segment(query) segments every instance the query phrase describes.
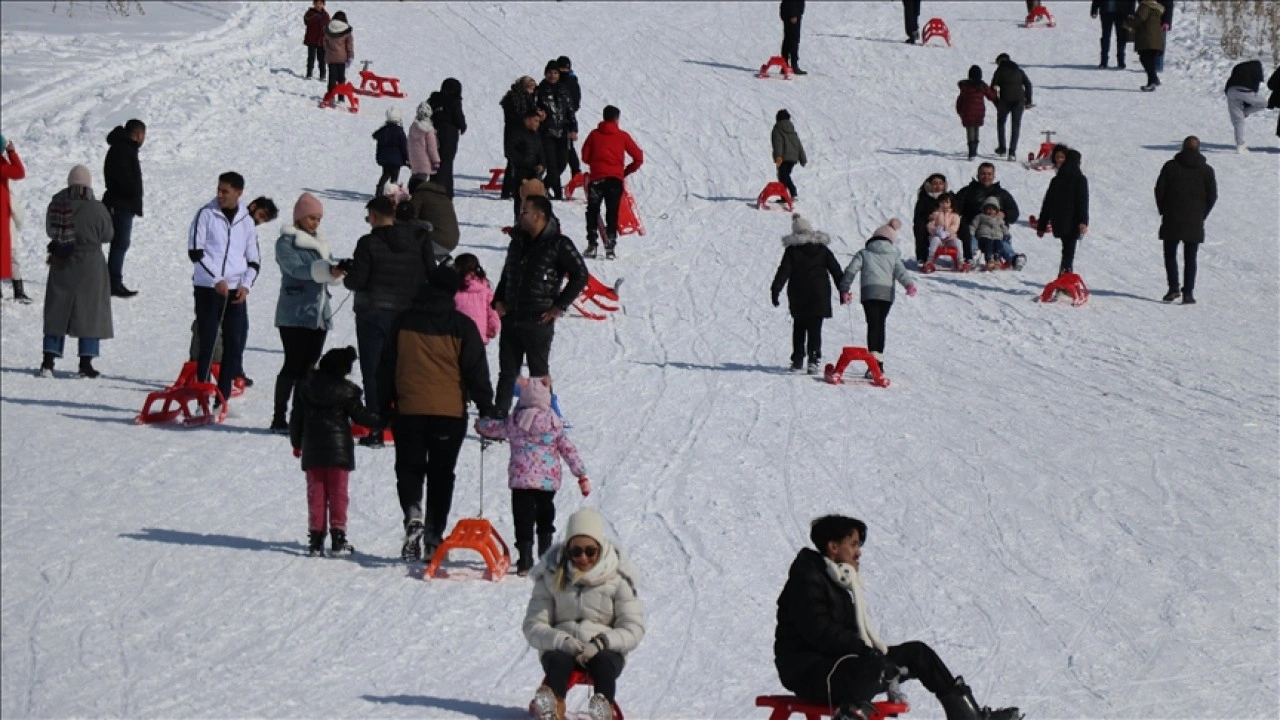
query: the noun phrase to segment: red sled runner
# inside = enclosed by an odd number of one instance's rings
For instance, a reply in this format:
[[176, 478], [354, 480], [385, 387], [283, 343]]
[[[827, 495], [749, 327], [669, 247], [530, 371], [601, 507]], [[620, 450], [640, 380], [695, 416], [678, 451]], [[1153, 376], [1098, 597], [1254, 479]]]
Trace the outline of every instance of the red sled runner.
[[[838, 711], [823, 704], [805, 702], [793, 696], [769, 695], [756, 697], [755, 701], [756, 707], [773, 708], [769, 720], [787, 720], [794, 715], [801, 715], [807, 720], [818, 720], [823, 717], [831, 717]], [[867, 716], [867, 720], [883, 720], [908, 713], [910, 708], [907, 702], [894, 702], [886, 700], [872, 703], [875, 711]]]
[[780, 68], [783, 78], [789, 80], [793, 78], [793, 72], [791, 67], [782, 56], [772, 56], [761, 68], [756, 77], [763, 78], [768, 78], [770, 69], [774, 67]]
[[1086, 303], [1089, 297], [1089, 291], [1082, 278], [1077, 273], [1063, 273], [1059, 277], [1047, 284], [1039, 298], [1039, 302], [1045, 303], [1056, 302], [1060, 295], [1070, 298], [1073, 306], [1078, 307]]
[[[181, 417], [184, 426], [191, 427], [224, 421], [227, 413], [227, 398], [223, 397], [217, 386], [220, 364], [212, 364], [208, 382], [199, 382], [196, 377], [196, 362], [187, 360], [183, 365], [177, 380], [164, 390], [149, 393], [139, 414], [135, 419], [135, 424], [151, 424], [168, 423]], [[244, 381], [237, 377], [233, 382], [231, 397], [238, 397], [244, 393]], [[214, 397], [221, 407], [216, 414], [212, 411], [210, 401]], [[156, 402], [161, 403], [159, 411], [152, 409]]]
[[[619, 300], [618, 290], [622, 283], [622, 279], [617, 280], [612, 287], [605, 285], [594, 276], [589, 274], [587, 284], [580, 296], [573, 302], [572, 307], [585, 317], [592, 320], [605, 320], [608, 313], [617, 312]], [[594, 312], [586, 307], [586, 303], [591, 303], [604, 312], [601, 313]]]
[[359, 75], [361, 79], [360, 88], [354, 91], [363, 95], [374, 97], [381, 97], [404, 98], [406, 94], [400, 91], [398, 78], [377, 75], [368, 70], [372, 61], [364, 60]]
[[845, 346], [836, 364], [826, 364], [824, 371], [824, 381], [833, 384], [844, 384], [844, 372], [852, 362], [857, 361], [865, 362], [871, 375], [871, 384], [883, 388], [889, 387], [890, 381], [882, 372], [878, 360], [864, 347]]

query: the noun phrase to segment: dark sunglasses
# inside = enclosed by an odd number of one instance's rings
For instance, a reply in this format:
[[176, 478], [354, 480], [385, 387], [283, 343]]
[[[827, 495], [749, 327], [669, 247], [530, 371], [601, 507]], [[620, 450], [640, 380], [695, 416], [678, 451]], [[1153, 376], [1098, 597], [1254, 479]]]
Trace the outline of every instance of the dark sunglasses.
[[597, 557], [598, 552], [598, 548], [594, 546], [588, 546], [586, 547], [578, 546], [569, 548], [569, 555], [573, 558], [578, 558], [585, 555], [588, 559]]

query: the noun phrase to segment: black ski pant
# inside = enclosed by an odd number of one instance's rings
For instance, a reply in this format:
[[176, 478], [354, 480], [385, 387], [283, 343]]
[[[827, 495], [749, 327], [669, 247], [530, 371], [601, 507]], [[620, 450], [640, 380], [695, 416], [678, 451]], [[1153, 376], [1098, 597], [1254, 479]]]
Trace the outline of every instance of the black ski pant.
[[919, 29], [918, 22], [921, 6], [921, 0], [903, 0], [904, 22], [904, 28], [908, 37], [914, 38], [918, 33]]
[[784, 161], [777, 166], [777, 178], [784, 186], [790, 194], [793, 200], [798, 198], [798, 192], [791, 178], [791, 174], [793, 169], [797, 163], [789, 161]]
[[[1008, 155], [1016, 155], [1017, 144], [1019, 139], [1021, 122], [1025, 104], [1023, 100], [1003, 101], [997, 103], [997, 123], [998, 143], [1000, 148], [1005, 148]], [[1012, 119], [1008, 146], [1005, 141], [1006, 137], [1005, 132], [1006, 121], [1012, 115]]]
[[1101, 12], [1100, 63], [1106, 65], [1109, 59], [1112, 31], [1114, 27], [1116, 42], [1116, 51], [1117, 65], [1121, 67], [1125, 66], [1125, 47], [1128, 40], [1128, 34], [1122, 24], [1124, 17], [1121, 13]]
[[328, 63], [329, 73], [328, 72], [327, 90], [331, 92], [335, 86], [346, 82], [346, 67], [345, 63]]
[[440, 158], [440, 164], [438, 170], [431, 176], [431, 180], [441, 185], [450, 199], [454, 198], [454, 162], [456, 157], [460, 133], [451, 126], [437, 128], [438, 147]]
[[1159, 83], [1157, 71], [1157, 59], [1163, 52], [1159, 50], [1141, 50], [1139, 53], [1140, 62], [1147, 75], [1147, 85], [1155, 85]]
[[279, 332], [284, 352], [284, 361], [276, 379], [273, 420], [287, 421], [287, 406], [295, 385], [306, 376], [307, 372], [315, 366], [321, 356], [327, 335], [327, 330], [301, 327], [279, 327]]
[[531, 489], [511, 489], [511, 500], [516, 544], [518, 549], [522, 544], [531, 546], [534, 538], [535, 526], [538, 536], [554, 535], [555, 531], [554, 523], [556, 514], [554, 502], [555, 495], [554, 491]]
[[784, 32], [780, 53], [782, 58], [790, 67], [794, 68], [798, 66], [798, 52], [800, 41], [802, 18], [796, 18], [794, 22], [783, 20]]
[[382, 408], [381, 390], [376, 382], [383, 349], [390, 339], [393, 324], [401, 312], [395, 310], [381, 309], [370, 309], [355, 312], [357, 346], [366, 402], [371, 408]]
[[374, 197], [381, 195], [384, 191], [384, 185], [389, 181], [393, 183], [398, 183], [401, 170], [401, 166], [395, 166], [385, 165], [381, 167], [382, 173], [378, 181]]
[[230, 287], [226, 296], [220, 295], [214, 288], [197, 286], [194, 290], [195, 311], [200, 350], [196, 370], [198, 381], [209, 381], [217, 335], [220, 329], [223, 340], [223, 352], [217, 385], [224, 398], [230, 398], [233, 380], [242, 374], [242, 361], [246, 338], [244, 328], [247, 323], [247, 301], [239, 303], [232, 302], [236, 290]]
[[[625, 659], [620, 653], [608, 649], [598, 652], [584, 668], [592, 678], [594, 692], [604, 695], [611, 703], [615, 701], [617, 679], [625, 664]], [[559, 650], [544, 652], [541, 657], [541, 663], [545, 673], [545, 683], [559, 699], [563, 699], [567, 693], [569, 678], [573, 671], [580, 667], [573, 656]]]
[[586, 234], [589, 246], [597, 241], [601, 201], [605, 206], [605, 247], [612, 247], [617, 240], [619, 210], [624, 188], [623, 179], [607, 177], [590, 183], [588, 187], [588, 201], [586, 215]]
[[1076, 250], [1079, 240], [1079, 235], [1060, 238], [1062, 247], [1059, 274], [1073, 272], [1073, 263]]
[[[1197, 254], [1200, 243], [1194, 242], [1183, 242], [1184, 273], [1181, 290], [1186, 293], [1190, 293], [1194, 291], [1197, 269]], [[1165, 239], [1163, 242], [1165, 267], [1168, 284], [1170, 288], [1179, 288], [1179, 277], [1177, 257], [1177, 248], [1180, 241], [1176, 240]]]
[[309, 80], [312, 77], [315, 66], [318, 65], [319, 69], [319, 76], [320, 80], [326, 80], [326, 70], [325, 53], [323, 45], [318, 46], [308, 46], [307, 72], [306, 76]]
[[870, 352], [883, 353], [885, 345], [885, 330], [887, 317], [892, 307], [892, 302], [883, 300], [862, 300], [862, 305], [867, 325], [867, 347]]
[[548, 134], [542, 136], [544, 154], [546, 165], [546, 174], [544, 180], [548, 197], [557, 200], [563, 199], [563, 191], [561, 181], [561, 177], [567, 164], [568, 140], [567, 136], [556, 137]]
[[575, 141], [570, 140], [567, 146], [567, 161], [571, 176], [575, 176], [581, 172], [581, 168], [580, 159], [576, 147]]
[[[467, 429], [467, 416], [457, 417], [422, 415], [400, 415], [392, 423], [395, 440], [395, 468], [399, 500], [406, 522], [410, 517], [419, 516], [423, 517], [425, 537], [438, 542], [447, 530], [455, 483], [455, 466]], [[424, 476], [426, 481], [426, 508], [422, 508]]]
[[[953, 690], [955, 678], [940, 658], [927, 644], [917, 641], [910, 641], [900, 645], [888, 647], [884, 658], [853, 657], [835, 660], [829, 665], [821, 664], [796, 687], [788, 688], [804, 701], [814, 703], [829, 703], [832, 707], [851, 702], [869, 701], [886, 688], [883, 676], [886, 665], [907, 668], [907, 677], [918, 679], [935, 696]], [[830, 695], [828, 696], [828, 676], [830, 680]]]
[[812, 362], [816, 362], [821, 358], [822, 330], [824, 318], [820, 317], [793, 317], [793, 323], [792, 344], [793, 348], [791, 358], [792, 365], [799, 365], [807, 358]]
[[516, 318], [504, 317], [499, 342], [499, 374], [494, 407], [500, 412], [509, 412], [514, 394], [514, 386], [522, 366], [527, 359], [530, 377], [545, 376], [549, 374], [549, 357], [554, 334], [554, 322], [543, 324], [536, 315]]

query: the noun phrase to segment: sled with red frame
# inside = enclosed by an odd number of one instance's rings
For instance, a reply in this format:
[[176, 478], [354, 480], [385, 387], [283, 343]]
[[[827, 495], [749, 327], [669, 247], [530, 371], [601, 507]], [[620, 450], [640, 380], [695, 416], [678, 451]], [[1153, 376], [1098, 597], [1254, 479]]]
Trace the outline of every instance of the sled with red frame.
[[944, 21], [940, 18], [930, 18], [924, 27], [921, 37], [921, 45], [926, 45], [933, 37], [941, 37], [945, 42], [947, 47], [951, 47], [950, 33], [948, 27]]
[[360, 87], [354, 92], [371, 97], [380, 97], [403, 98], [407, 96], [399, 88], [399, 78], [378, 75], [368, 70], [371, 64], [370, 60], [364, 60], [359, 75], [361, 82]]
[[769, 206], [769, 200], [776, 198], [780, 199], [790, 213], [794, 208], [794, 201], [790, 193], [784, 184], [779, 181], [772, 181], [767, 183], [760, 193], [757, 198], [756, 205], [758, 209], [763, 209]]
[[[820, 720], [820, 718], [832, 716], [839, 710], [820, 703], [808, 703], [793, 696], [777, 695], [756, 696], [755, 703], [757, 707], [773, 708], [768, 720], [787, 720], [794, 715], [801, 715], [807, 720]], [[867, 720], [884, 720], [908, 713], [910, 709], [909, 703], [886, 700], [871, 703], [875, 711], [867, 715]]]
[[511, 564], [510, 548], [483, 514], [484, 484], [484, 457], [491, 441], [481, 439], [480, 462], [480, 505], [477, 517], [460, 519], [448, 537], [437, 547], [423, 573], [424, 581], [444, 574], [439, 573], [441, 564], [446, 560], [449, 553], [456, 550], [469, 550], [480, 554], [486, 565], [485, 578], [495, 582], [500, 581], [505, 575]]
[[1052, 137], [1057, 131], [1046, 130], [1041, 132], [1045, 137], [1045, 141], [1041, 143], [1037, 152], [1033, 153], [1028, 153], [1028, 160], [1023, 164], [1024, 168], [1042, 172], [1056, 169], [1053, 164], [1052, 153], [1058, 143], [1052, 142]]
[[[579, 668], [575, 668], [571, 673], [567, 689], [571, 689], [577, 686], [585, 686], [594, 688], [594, 682], [588, 672]], [[625, 720], [622, 710], [615, 699], [612, 703], [614, 720]], [[531, 701], [529, 709], [529, 712], [532, 717], [537, 717], [536, 711]], [[544, 676], [542, 684], [546, 684], [546, 679]], [[566, 719], [570, 714], [566, 713]]]
[[348, 106], [348, 111], [356, 114], [359, 110], [359, 101], [356, 92], [351, 82], [345, 82], [336, 85], [328, 91], [319, 104], [319, 108], [332, 108], [336, 107], [337, 99], [341, 98], [345, 100]]
[[[620, 309], [618, 303], [620, 302], [618, 291], [622, 283], [622, 279], [618, 279], [611, 288], [598, 280], [595, 276], [588, 274], [587, 285], [577, 299], [573, 302], [572, 307], [588, 319], [600, 321], [606, 319], [608, 313], [615, 312]], [[590, 303], [604, 312], [595, 312], [587, 307], [587, 303]]]
[[1039, 302], [1045, 303], [1056, 302], [1060, 296], [1071, 298], [1071, 306], [1078, 307], [1086, 303], [1089, 297], [1089, 291], [1080, 275], [1073, 273], [1063, 273], [1059, 277], [1047, 284], [1039, 298]]
[[950, 262], [949, 270], [953, 272], [967, 272], [972, 268], [961, 259], [959, 251], [955, 247], [939, 246], [932, 257], [921, 269], [922, 274], [931, 274], [935, 272], [939, 269], [938, 260], [944, 258], [949, 258]]
[[1038, 27], [1043, 27], [1052, 28], [1056, 26], [1056, 22], [1047, 8], [1042, 5], [1036, 4], [1025, 18], [1025, 27], [1029, 28]]
[[[223, 397], [217, 385], [221, 365], [216, 363], [211, 365], [208, 381], [202, 382], [196, 379], [196, 361], [188, 361], [183, 364], [178, 377], [173, 384], [162, 390], [149, 393], [140, 412], [135, 419], [135, 424], [156, 424], [167, 423], [180, 418], [184, 426], [191, 427], [224, 421], [227, 413], [227, 398]], [[238, 397], [244, 393], [244, 381], [240, 377], [233, 380], [231, 397]], [[216, 398], [220, 407], [216, 413], [212, 410], [210, 400]], [[156, 403], [160, 403], [159, 409], [155, 409]]]
[[782, 77], [787, 80], [791, 80], [794, 75], [792, 68], [782, 56], [771, 56], [768, 60], [761, 68], [757, 76], [759, 78], [768, 78], [770, 69], [774, 67], [780, 68]]
[[845, 346], [836, 364], [826, 364], [824, 371], [824, 380], [831, 384], [845, 384], [844, 373], [850, 364], [856, 361], [860, 361], [865, 363], [872, 376], [870, 383], [875, 386], [885, 388], [889, 387], [890, 379], [882, 373], [878, 360], [865, 347]]

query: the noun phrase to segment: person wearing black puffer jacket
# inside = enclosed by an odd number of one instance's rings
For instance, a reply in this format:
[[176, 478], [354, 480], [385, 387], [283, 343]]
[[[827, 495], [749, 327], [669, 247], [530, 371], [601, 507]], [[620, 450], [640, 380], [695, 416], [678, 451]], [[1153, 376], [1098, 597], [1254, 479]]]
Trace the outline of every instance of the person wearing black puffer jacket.
[[[1033, 107], [1032, 93], [1033, 89], [1031, 81], [1023, 70], [1005, 53], [1001, 53], [996, 60], [998, 66], [991, 79], [991, 86], [996, 92], [998, 148], [994, 151], [997, 156], [1006, 156], [1011, 161], [1016, 159], [1023, 110]], [[1011, 117], [1011, 126], [1008, 145], [1006, 145], [1005, 127], [1006, 119]]]
[[792, 233], [782, 238], [784, 254], [771, 286], [772, 303], [775, 307], [779, 307], [781, 290], [786, 286], [790, 313], [793, 318], [793, 348], [790, 368], [792, 372], [803, 372], [806, 356], [808, 361], [808, 373], [812, 375], [821, 372], [821, 334], [823, 321], [832, 316], [831, 290], [832, 282], [839, 282], [843, 273], [843, 269], [829, 248], [830, 237], [827, 233], [815, 231], [810, 222], [798, 214], [793, 214]]
[[330, 349], [320, 360], [317, 368], [298, 384], [289, 425], [290, 440], [295, 455], [301, 458], [302, 469], [306, 472], [309, 513], [309, 543], [311, 556], [322, 555], [326, 526], [331, 530], [333, 554], [349, 554], [354, 550], [346, 539], [349, 472], [356, 468], [350, 422], [354, 421], [368, 427], [378, 427], [382, 422], [381, 418], [362, 404], [360, 388], [346, 379], [356, 360], [355, 347]]
[[[1197, 268], [1197, 252], [1205, 237], [1205, 221], [1215, 205], [1218, 195], [1215, 172], [1200, 152], [1200, 140], [1194, 136], [1189, 136], [1183, 140], [1181, 151], [1163, 165], [1154, 189], [1157, 208], [1161, 218], [1159, 236], [1163, 243], [1164, 260], [1169, 291], [1161, 300], [1168, 303], [1181, 298], [1183, 304], [1195, 304], [1194, 290]], [[1177, 251], [1179, 243], [1184, 245], [1184, 282], [1179, 286]]]
[[516, 379], [526, 358], [530, 376], [550, 376], [549, 358], [556, 320], [564, 315], [586, 285], [588, 274], [583, 258], [572, 241], [561, 232], [548, 198], [534, 195], [525, 198], [518, 226], [511, 229], [509, 247], [499, 283], [494, 293], [493, 307], [503, 319], [499, 345], [499, 374], [495, 403], [499, 413], [505, 414], [510, 409]]
[[974, 218], [980, 214], [988, 198], [994, 197], [998, 200], [1000, 209], [999, 216], [1010, 228], [1017, 224], [1020, 214], [1020, 209], [1013, 196], [996, 181], [996, 171], [993, 163], [983, 162], [979, 166], [976, 178], [956, 193], [955, 207], [961, 215], [961, 222], [959, 236], [964, 243], [964, 262], [971, 263], [976, 245], [969, 228]]
[[913, 214], [913, 234], [915, 241], [916, 270], [922, 268], [930, 260], [929, 255], [930, 240], [928, 226], [929, 218], [937, 208], [938, 198], [944, 193], [948, 191], [948, 184], [945, 175], [938, 173], [932, 173], [924, 182], [918, 192]]
[[810, 538], [816, 548], [802, 548], [791, 565], [785, 585], [777, 601], [774, 661], [782, 685], [804, 701], [842, 708], [843, 717], [855, 717], [875, 695], [888, 689], [896, 696], [896, 684], [904, 670], [907, 678], [918, 679], [942, 704], [947, 720], [1017, 720], [1023, 716], [1017, 707], [994, 709], [979, 706], [963, 678], [954, 676], [932, 648], [918, 640], [888, 647], [871, 628], [859, 569], [862, 549], [867, 537], [867, 524], [850, 516], [828, 515], [812, 521]]
[[561, 177], [567, 165], [569, 143], [577, 139], [578, 127], [568, 86], [560, 82], [560, 70], [557, 61], [551, 60], [545, 66], [544, 80], [538, 85], [536, 96], [537, 105], [546, 115], [540, 127], [546, 161], [546, 173], [544, 181], [549, 196], [557, 200], [563, 200]]
[[[371, 398], [378, 398], [377, 371], [384, 346], [387, 342], [396, 318], [410, 306], [418, 288], [435, 266], [434, 255], [427, 231], [418, 225], [395, 222], [395, 207], [386, 195], [374, 198], [366, 206], [371, 232], [358, 239], [344, 284], [355, 295], [353, 305], [356, 318], [356, 335], [365, 390]], [[383, 440], [381, 431], [372, 432], [360, 441], [363, 446], [383, 447]]]
[[1042, 237], [1050, 231], [1061, 240], [1062, 248], [1059, 275], [1074, 272], [1073, 264], [1076, 247], [1081, 237], [1088, 232], [1089, 214], [1089, 194], [1087, 178], [1082, 173], [1080, 151], [1068, 148], [1064, 161], [1048, 186], [1037, 221], [1037, 236]]
[[460, 136], [465, 134], [467, 128], [465, 116], [462, 107], [462, 85], [456, 78], [447, 78], [442, 82], [440, 90], [432, 93], [427, 100], [432, 110], [431, 121], [435, 129], [439, 146], [440, 164], [438, 171], [432, 175], [432, 180], [444, 187], [450, 200], [454, 197], [453, 178], [453, 165], [457, 152]]

